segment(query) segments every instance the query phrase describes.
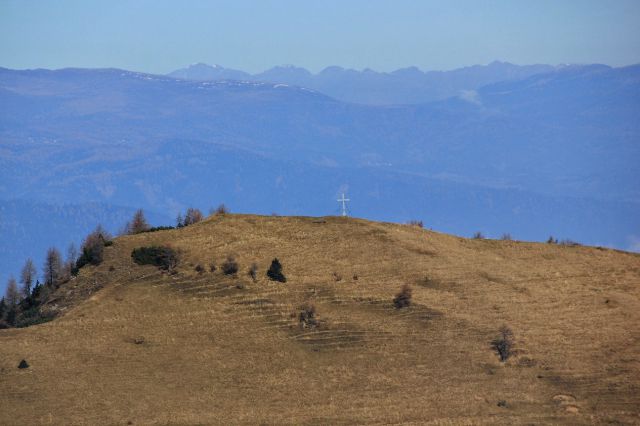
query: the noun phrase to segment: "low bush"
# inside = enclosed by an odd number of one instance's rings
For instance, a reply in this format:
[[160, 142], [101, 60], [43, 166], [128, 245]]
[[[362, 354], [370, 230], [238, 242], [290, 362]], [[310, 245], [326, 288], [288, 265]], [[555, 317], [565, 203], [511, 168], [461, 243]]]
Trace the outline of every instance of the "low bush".
[[54, 317], [50, 315], [45, 314], [41, 312], [38, 306], [33, 306], [26, 310], [22, 311], [16, 320], [15, 326], [18, 328], [22, 328], [34, 325], [45, 323], [51, 321]]
[[274, 258], [271, 264], [269, 269], [266, 274], [270, 280], [276, 281], [284, 283], [286, 282], [286, 278], [283, 273], [281, 264], [277, 258]]
[[152, 227], [143, 231], [140, 232], [143, 233], [147, 233], [160, 231], [167, 230], [171, 230], [176, 228], [172, 226], [158, 226], [156, 227]]
[[256, 282], [257, 280], [257, 273], [258, 267], [256, 263], [252, 263], [247, 272], [247, 273], [251, 278], [253, 282]]
[[239, 269], [238, 264], [233, 256], [228, 256], [221, 266], [222, 272], [226, 275], [236, 275]]
[[507, 241], [511, 241], [512, 239], [512, 238], [510, 233], [504, 233], [501, 238], [502, 240]]
[[558, 240], [556, 238], [555, 240], [553, 236], [550, 236], [547, 241], [548, 244], [558, 244]]
[[501, 362], [505, 362], [513, 353], [512, 349], [514, 345], [514, 340], [513, 333], [510, 328], [504, 326], [499, 329], [499, 336], [491, 342], [492, 348], [496, 351], [499, 356]]
[[314, 305], [308, 302], [306, 302], [300, 307], [300, 311], [298, 317], [300, 325], [304, 328], [313, 328], [317, 326], [316, 309]]
[[216, 271], [217, 269], [217, 268], [214, 262], [211, 262], [209, 266], [210, 272], [212, 273]]
[[399, 293], [398, 292], [393, 300], [393, 303], [396, 309], [400, 309], [402, 308], [409, 307], [411, 303], [412, 293], [412, 289], [408, 284], [404, 284], [401, 289]]
[[483, 234], [482, 233], [478, 231], [473, 234], [473, 239], [483, 239], [485, 238]]
[[407, 225], [414, 226], [421, 228], [424, 228], [423, 221], [419, 220], [411, 220], [407, 222]]
[[205, 272], [205, 268], [200, 264], [197, 264], [194, 269], [198, 274], [203, 274]]
[[150, 246], [146, 247], [141, 247], [133, 249], [131, 256], [135, 263], [141, 265], [147, 265], [147, 264], [156, 266], [164, 270], [172, 270], [178, 265], [178, 255], [176, 251], [169, 247], [163, 246]]

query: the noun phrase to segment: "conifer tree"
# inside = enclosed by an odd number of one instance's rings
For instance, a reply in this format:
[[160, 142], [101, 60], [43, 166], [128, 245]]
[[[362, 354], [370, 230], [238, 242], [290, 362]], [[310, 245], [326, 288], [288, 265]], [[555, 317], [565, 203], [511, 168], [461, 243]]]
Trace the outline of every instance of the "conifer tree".
[[277, 258], [274, 258], [269, 269], [267, 273], [268, 278], [272, 280], [282, 282], [286, 282], [286, 278], [282, 271], [282, 266]]
[[7, 307], [4, 296], [1, 300], [0, 298], [0, 321], [2, 320], [6, 311]]

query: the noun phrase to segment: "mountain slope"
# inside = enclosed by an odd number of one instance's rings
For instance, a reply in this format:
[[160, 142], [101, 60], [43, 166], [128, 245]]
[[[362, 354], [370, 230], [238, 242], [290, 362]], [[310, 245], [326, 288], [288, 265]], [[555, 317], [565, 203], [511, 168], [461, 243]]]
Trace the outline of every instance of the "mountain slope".
[[[589, 244], [628, 248], [640, 235], [639, 163], [640, 153], [640, 69], [636, 67], [575, 66], [517, 81], [499, 83], [440, 102], [409, 106], [367, 106], [344, 103], [308, 89], [261, 82], [197, 82], [112, 69], [94, 70], [79, 69], [14, 71], [0, 68], [0, 199], [25, 200], [53, 205], [97, 203], [147, 209], [171, 219], [190, 205], [206, 211], [224, 201], [235, 211], [289, 214], [334, 214], [336, 197], [344, 191], [350, 196], [355, 216], [388, 221], [424, 220], [428, 227], [465, 236], [477, 231], [496, 237], [507, 231], [518, 239], [544, 240], [551, 234]], [[0, 275], [17, 274], [23, 259], [10, 270], [3, 270]], [[68, 241], [45, 241], [46, 245], [66, 245]]]
[[[0, 398], [0, 423], [217, 423], [394, 423], [579, 424], [632, 423], [639, 421], [640, 364], [638, 357], [640, 297], [640, 256], [587, 247], [463, 239], [406, 226], [332, 217], [318, 218], [223, 215], [186, 228], [118, 238], [106, 251], [103, 265], [83, 268], [78, 278], [62, 285], [48, 307], [65, 313], [53, 322], [19, 330], [0, 330], [0, 376], [4, 385]], [[176, 275], [163, 274], [153, 267], [134, 265], [129, 254], [134, 247], [168, 243], [182, 252]], [[503, 324], [513, 329], [516, 353], [503, 364], [489, 344]], [[197, 274], [195, 264], [220, 263], [233, 254], [241, 267], [237, 278], [225, 277], [220, 271]], [[315, 304], [319, 326], [302, 329], [296, 313], [304, 301]], [[414, 287], [411, 307], [395, 310], [391, 298], [405, 282]], [[269, 282], [264, 273], [274, 256], [281, 260], [287, 283]], [[253, 261], [259, 266], [256, 283], [245, 272]], [[25, 370], [15, 368], [23, 357], [31, 366]]]
[[[96, 202], [77, 204], [58, 204], [21, 200], [0, 200], [0, 294], [4, 294], [4, 285], [11, 275], [17, 278], [27, 258], [32, 258], [40, 272], [48, 248], [55, 245], [65, 257], [69, 246], [72, 242], [77, 249], [85, 236], [99, 224], [112, 233], [116, 233], [134, 214], [135, 208]], [[152, 224], [173, 223], [173, 217], [147, 211], [146, 216]]]

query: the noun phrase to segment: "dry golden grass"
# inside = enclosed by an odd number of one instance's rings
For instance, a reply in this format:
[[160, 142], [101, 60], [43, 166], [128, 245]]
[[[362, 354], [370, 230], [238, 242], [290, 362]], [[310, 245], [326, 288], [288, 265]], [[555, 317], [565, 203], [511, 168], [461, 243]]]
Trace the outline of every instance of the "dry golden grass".
[[[84, 267], [79, 277], [62, 286], [50, 308], [64, 312], [57, 320], [27, 329], [0, 330], [0, 424], [332, 424], [549, 424], [640, 423], [640, 256], [611, 250], [504, 241], [462, 239], [409, 226], [340, 218], [263, 217], [244, 215], [219, 215], [187, 228], [117, 238], [100, 267]], [[182, 259], [176, 276], [130, 261], [133, 247], [166, 243], [181, 251]], [[516, 354], [502, 364], [490, 343], [504, 324], [514, 330]], [[211, 261], [219, 265], [232, 254], [241, 266], [236, 278], [209, 271]], [[405, 282], [413, 287], [412, 307], [396, 311], [391, 300]], [[319, 325], [301, 328], [297, 315], [304, 302], [315, 305]], [[269, 281], [264, 274], [275, 256], [282, 262], [287, 284]], [[246, 271], [254, 261], [259, 267], [255, 284]], [[23, 357], [31, 368], [16, 369]], [[207, 267], [203, 274], [193, 270], [198, 263]]]

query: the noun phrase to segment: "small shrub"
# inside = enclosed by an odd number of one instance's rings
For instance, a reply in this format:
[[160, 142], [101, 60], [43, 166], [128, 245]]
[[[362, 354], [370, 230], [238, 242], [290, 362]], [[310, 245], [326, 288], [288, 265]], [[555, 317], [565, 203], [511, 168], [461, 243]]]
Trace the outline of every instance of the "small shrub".
[[216, 271], [217, 269], [217, 268], [214, 262], [211, 262], [209, 266], [210, 272], [212, 273]]
[[222, 272], [226, 275], [233, 275], [237, 274], [239, 267], [238, 269], [238, 264], [233, 256], [228, 256], [221, 266]]
[[24, 369], [29, 368], [29, 365], [25, 359], [22, 359], [18, 366], [18, 369]]
[[414, 226], [421, 228], [424, 228], [423, 221], [419, 220], [411, 220], [407, 222], [407, 225]]
[[547, 241], [548, 244], [558, 244], [558, 240], [556, 238], [555, 240], [553, 236], [550, 236]]
[[508, 327], [504, 326], [499, 329], [500, 335], [491, 342], [492, 348], [496, 351], [500, 358], [500, 362], [504, 362], [513, 354], [512, 350], [514, 343], [513, 332]]
[[409, 307], [411, 303], [412, 293], [412, 289], [408, 284], [404, 284], [401, 289], [399, 293], [398, 292], [393, 300], [394, 307], [398, 309]]
[[144, 233], [156, 232], [166, 230], [171, 230], [176, 228], [172, 226], [158, 226], [156, 227], [149, 227], [151, 228], [139, 232]]
[[479, 231], [473, 234], [473, 239], [483, 239], [485, 238], [483, 234]]
[[341, 281], [342, 280], [342, 276], [339, 274], [335, 272], [334, 271], [333, 276], [334, 280], [337, 282]]
[[198, 274], [203, 274], [205, 272], [205, 268], [200, 264], [197, 264], [194, 269]]
[[267, 275], [270, 280], [277, 281], [284, 283], [286, 282], [286, 278], [282, 271], [282, 266], [278, 259], [274, 258], [267, 273]]
[[512, 238], [510, 233], [504, 233], [501, 238], [502, 240], [507, 241], [511, 241], [512, 239]]
[[247, 273], [251, 278], [253, 282], [256, 282], [257, 280], [257, 273], [258, 267], [256, 263], [252, 263], [247, 272]]
[[354, 274], [352, 278], [353, 278], [354, 281], [357, 281], [359, 278], [360, 277], [356, 274]]
[[163, 246], [150, 246], [148, 247], [140, 247], [133, 250], [131, 256], [135, 263], [141, 265], [146, 265], [148, 264], [156, 266], [164, 270], [172, 270], [177, 266], [178, 260], [178, 256], [176, 251], [169, 247]]
[[306, 302], [300, 307], [300, 311], [298, 317], [300, 324], [303, 328], [313, 328], [317, 326], [316, 309], [314, 305], [308, 302]]

